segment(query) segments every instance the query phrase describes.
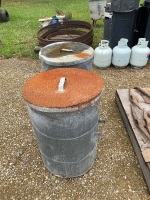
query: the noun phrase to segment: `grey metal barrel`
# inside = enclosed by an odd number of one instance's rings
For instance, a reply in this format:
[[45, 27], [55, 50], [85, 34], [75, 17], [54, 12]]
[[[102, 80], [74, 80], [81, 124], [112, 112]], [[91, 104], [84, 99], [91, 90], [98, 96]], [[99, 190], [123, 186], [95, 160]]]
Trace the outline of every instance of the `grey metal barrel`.
[[62, 69], [50, 70], [39, 74], [28, 80], [23, 87], [23, 96], [27, 104], [28, 110], [32, 125], [34, 129], [38, 144], [44, 164], [54, 175], [68, 178], [71, 177], [76, 177], [84, 174], [93, 166], [96, 155], [98, 140], [99, 105], [100, 95], [104, 86], [103, 80], [97, 75], [86, 70], [74, 68], [66, 68]]
[[39, 53], [39, 57], [41, 61], [42, 65], [42, 70], [44, 71], [52, 69], [68, 67], [69, 68], [79, 68], [86, 69], [91, 71], [92, 69], [92, 64], [94, 53], [94, 49], [91, 47], [85, 44], [77, 42], [56, 42], [43, 47]]

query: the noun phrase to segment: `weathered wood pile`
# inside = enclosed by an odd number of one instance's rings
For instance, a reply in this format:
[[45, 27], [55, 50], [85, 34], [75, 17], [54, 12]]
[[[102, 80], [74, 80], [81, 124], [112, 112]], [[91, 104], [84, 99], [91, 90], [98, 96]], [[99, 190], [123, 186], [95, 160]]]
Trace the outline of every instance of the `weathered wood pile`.
[[133, 89], [125, 89], [117, 90], [116, 93], [116, 102], [121, 113], [123, 120], [125, 126], [129, 135], [131, 142], [137, 157], [144, 176], [145, 181], [147, 185], [149, 193], [150, 193], [150, 88], [142, 88], [136, 87]]
[[150, 89], [146, 88], [133, 88], [135, 89], [130, 89], [129, 93], [130, 97], [131, 105], [131, 110], [132, 114], [135, 124], [140, 131], [142, 137], [140, 137], [139, 143], [141, 148], [142, 154], [146, 162], [150, 162]]

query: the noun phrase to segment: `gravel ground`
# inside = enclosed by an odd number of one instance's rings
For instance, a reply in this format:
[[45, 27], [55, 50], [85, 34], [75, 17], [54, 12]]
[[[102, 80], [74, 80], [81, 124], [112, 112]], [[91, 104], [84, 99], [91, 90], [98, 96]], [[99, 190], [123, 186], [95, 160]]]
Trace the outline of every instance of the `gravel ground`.
[[93, 71], [99, 74], [105, 81], [105, 92], [102, 97], [100, 104], [102, 117], [107, 121], [104, 135], [99, 139], [97, 157], [92, 169], [82, 177], [69, 179], [58, 178], [53, 175], [44, 167], [28, 116], [27, 110], [21, 95], [21, 89], [26, 80], [41, 71], [40, 60], [24, 59], [20, 60], [13, 58], [6, 60], [4, 59], [0, 60], [0, 67], [1, 97], [0, 101], [1, 109], [0, 115], [1, 121], [1, 128], [0, 143], [1, 147], [0, 156], [1, 160], [0, 165], [0, 200], [20, 200], [24, 199], [33, 200], [90, 200], [146, 200], [150, 199], [142, 173], [127, 133], [122, 121], [120, 114], [115, 102], [115, 91], [118, 89], [133, 88], [134, 86], [149, 87], [150, 83], [150, 65], [140, 70], [135, 70], [128, 67], [122, 70], [111, 67], [105, 70], [100, 70], [94, 66]]

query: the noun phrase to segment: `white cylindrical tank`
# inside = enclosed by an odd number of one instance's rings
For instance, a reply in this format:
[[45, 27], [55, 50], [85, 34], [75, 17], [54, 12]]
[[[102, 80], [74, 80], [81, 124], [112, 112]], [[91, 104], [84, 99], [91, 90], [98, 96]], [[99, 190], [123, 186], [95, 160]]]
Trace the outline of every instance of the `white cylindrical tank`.
[[110, 66], [111, 62], [112, 54], [112, 49], [108, 46], [109, 42], [108, 40], [101, 40], [101, 42], [97, 48], [95, 49], [94, 54], [94, 65], [100, 68], [104, 69]]
[[138, 44], [133, 47], [132, 48], [131, 56], [130, 60], [130, 64], [131, 64], [133, 68], [141, 68], [145, 66], [147, 64], [149, 56], [150, 56], [150, 48], [146, 46], [148, 46], [148, 41], [146, 41], [146, 38], [139, 38], [138, 43]]
[[130, 60], [131, 50], [127, 45], [128, 39], [123, 38], [118, 42], [118, 46], [117, 46], [113, 48], [112, 63], [115, 66], [121, 68], [123, 68], [128, 65]]

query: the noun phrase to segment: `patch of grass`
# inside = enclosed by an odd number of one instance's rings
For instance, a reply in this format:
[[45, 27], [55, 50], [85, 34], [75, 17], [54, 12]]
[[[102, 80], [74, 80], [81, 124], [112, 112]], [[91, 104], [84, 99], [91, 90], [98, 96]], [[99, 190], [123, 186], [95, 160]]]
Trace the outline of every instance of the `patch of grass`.
[[[6, 23], [0, 23], [0, 39], [2, 43], [0, 50], [0, 55], [6, 56], [6, 58], [14, 56], [14, 55], [18, 57], [25, 56], [29, 56], [34, 57], [38, 56], [34, 52], [34, 48], [38, 42], [37, 37], [37, 31], [39, 30], [40, 24], [38, 21], [38, 19], [46, 17], [50, 17], [56, 15], [55, 9], [58, 8], [66, 12], [72, 12], [73, 20], [83, 20], [91, 22], [88, 4], [88, 1], [84, 0], [83, 1], [77, 0], [68, 0], [64, 0], [62, 1], [58, 0], [52, 1], [54, 0], [28, 0], [16, 1], [10, 0], [2, 4], [2, 8], [4, 8], [9, 12], [10, 20]], [[100, 26], [97, 26], [97, 30], [98, 28]]]
[[[14, 56], [21, 57], [37, 57], [37, 54], [34, 53], [34, 48], [38, 42], [37, 37], [37, 31], [39, 30], [40, 24], [38, 21], [38, 19], [46, 17], [50, 17], [56, 15], [55, 9], [58, 8], [66, 12], [72, 12], [73, 20], [81, 20], [86, 21], [92, 23], [90, 19], [90, 14], [89, 9], [88, 0], [58, 0], [19, 0], [21, 1], [13, 0], [6, 0], [2, 2], [2, 8], [6, 9], [9, 13], [10, 19], [7, 23], [0, 23], [0, 54], [7, 58]], [[94, 49], [103, 37], [103, 20], [98, 20], [97, 25], [94, 29], [94, 40], [92, 46]]]

